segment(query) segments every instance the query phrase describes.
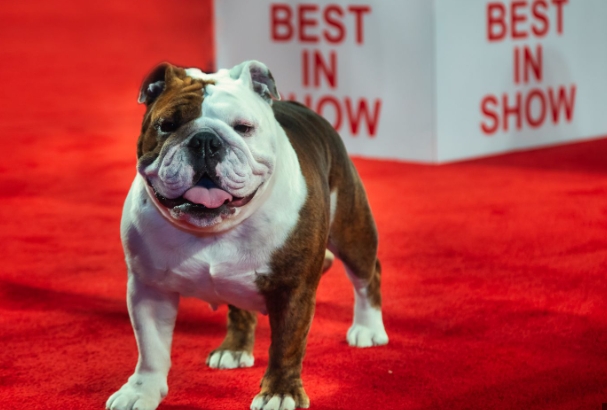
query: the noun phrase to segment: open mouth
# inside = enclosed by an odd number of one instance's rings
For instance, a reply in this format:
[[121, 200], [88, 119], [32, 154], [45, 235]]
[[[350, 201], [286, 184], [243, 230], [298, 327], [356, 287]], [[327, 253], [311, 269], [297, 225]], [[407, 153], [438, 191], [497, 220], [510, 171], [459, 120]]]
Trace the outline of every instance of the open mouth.
[[182, 196], [175, 198], [167, 198], [160, 194], [156, 190], [148, 180], [148, 184], [152, 189], [159, 202], [168, 209], [175, 209], [181, 212], [203, 216], [211, 216], [221, 214], [229, 214], [233, 212], [235, 208], [241, 207], [247, 204], [256, 194], [257, 190], [245, 197], [236, 197], [223, 190], [205, 174], [197, 183], [186, 191]]

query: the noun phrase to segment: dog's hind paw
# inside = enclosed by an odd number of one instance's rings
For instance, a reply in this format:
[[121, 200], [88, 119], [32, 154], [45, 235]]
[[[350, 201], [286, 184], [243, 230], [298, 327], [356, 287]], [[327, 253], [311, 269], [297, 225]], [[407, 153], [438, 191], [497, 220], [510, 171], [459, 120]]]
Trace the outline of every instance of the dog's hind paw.
[[347, 341], [350, 346], [362, 348], [376, 346], [384, 345], [388, 343], [388, 336], [383, 327], [384, 326], [373, 328], [358, 324], [353, 324], [350, 328], [347, 334]]
[[254, 366], [254, 359], [253, 355], [245, 351], [235, 351], [218, 349], [210, 353], [207, 359], [206, 363], [209, 367], [219, 369], [230, 369], [250, 367]]

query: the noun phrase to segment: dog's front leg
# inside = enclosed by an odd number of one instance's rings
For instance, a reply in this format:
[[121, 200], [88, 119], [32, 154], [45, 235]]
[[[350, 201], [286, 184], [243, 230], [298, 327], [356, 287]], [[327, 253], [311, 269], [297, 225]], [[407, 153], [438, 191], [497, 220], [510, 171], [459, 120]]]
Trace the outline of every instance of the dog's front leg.
[[154, 410], [168, 393], [167, 377], [170, 366], [170, 352], [173, 332], [179, 301], [178, 293], [164, 292], [143, 283], [131, 274], [129, 278], [127, 290], [127, 301], [129, 313], [136, 338], [139, 354], [137, 365], [134, 373], [122, 387], [107, 400], [106, 408], [113, 410]]
[[271, 342], [268, 367], [261, 383], [261, 391], [254, 399], [251, 405], [251, 410], [292, 410], [296, 408], [309, 408], [308, 396], [304, 390], [301, 378], [302, 363], [307, 340], [307, 336], [313, 316], [315, 303], [315, 288], [306, 288], [302, 286], [296, 289], [279, 289], [265, 295], [271, 330]]

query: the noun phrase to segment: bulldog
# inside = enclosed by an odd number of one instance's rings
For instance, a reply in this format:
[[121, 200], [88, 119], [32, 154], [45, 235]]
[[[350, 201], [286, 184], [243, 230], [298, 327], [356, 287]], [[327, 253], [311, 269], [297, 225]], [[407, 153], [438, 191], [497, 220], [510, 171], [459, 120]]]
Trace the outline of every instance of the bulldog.
[[315, 305], [315, 295], [322, 273], [329, 268], [334, 256], [342, 260], [355, 292], [354, 321], [347, 334], [348, 345], [362, 348], [389, 343], [382, 319], [380, 285], [380, 265], [377, 255], [377, 232], [363, 186], [338, 134], [328, 122], [298, 102], [281, 102], [271, 73], [263, 63], [250, 61], [209, 75], [195, 68], [185, 69], [164, 63], [154, 69], [142, 84], [138, 101], [147, 105], [137, 146], [137, 173], [124, 204], [121, 233], [128, 272], [127, 304], [140, 355], [134, 372], [127, 382], [106, 401], [107, 410], [153, 410], [166, 395], [172, 337], [180, 296], [200, 298], [213, 306], [228, 304], [227, 334], [220, 346], [209, 354], [206, 363], [210, 368], [229, 369], [254, 366], [253, 347], [257, 312], [269, 315], [271, 338], [268, 365], [259, 391], [249, 408], [257, 410], [308, 408], [310, 403], [301, 380], [302, 362]]

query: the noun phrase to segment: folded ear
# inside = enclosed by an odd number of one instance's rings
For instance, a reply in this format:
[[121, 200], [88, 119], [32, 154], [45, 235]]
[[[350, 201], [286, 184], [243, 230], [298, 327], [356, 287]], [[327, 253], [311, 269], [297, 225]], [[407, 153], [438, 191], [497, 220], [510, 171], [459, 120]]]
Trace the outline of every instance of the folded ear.
[[244, 84], [248, 84], [252, 90], [259, 94], [263, 98], [270, 103], [274, 100], [280, 100], [280, 96], [277, 91], [274, 79], [270, 71], [264, 63], [252, 60], [250, 61], [246, 61], [232, 68], [229, 73], [232, 78], [242, 80]]
[[143, 82], [140, 89], [138, 100], [139, 103], [144, 103], [148, 106], [154, 102], [157, 98], [165, 89], [165, 79], [169, 71], [172, 71], [172, 66], [168, 63], [162, 63], [152, 70], [152, 71]]

